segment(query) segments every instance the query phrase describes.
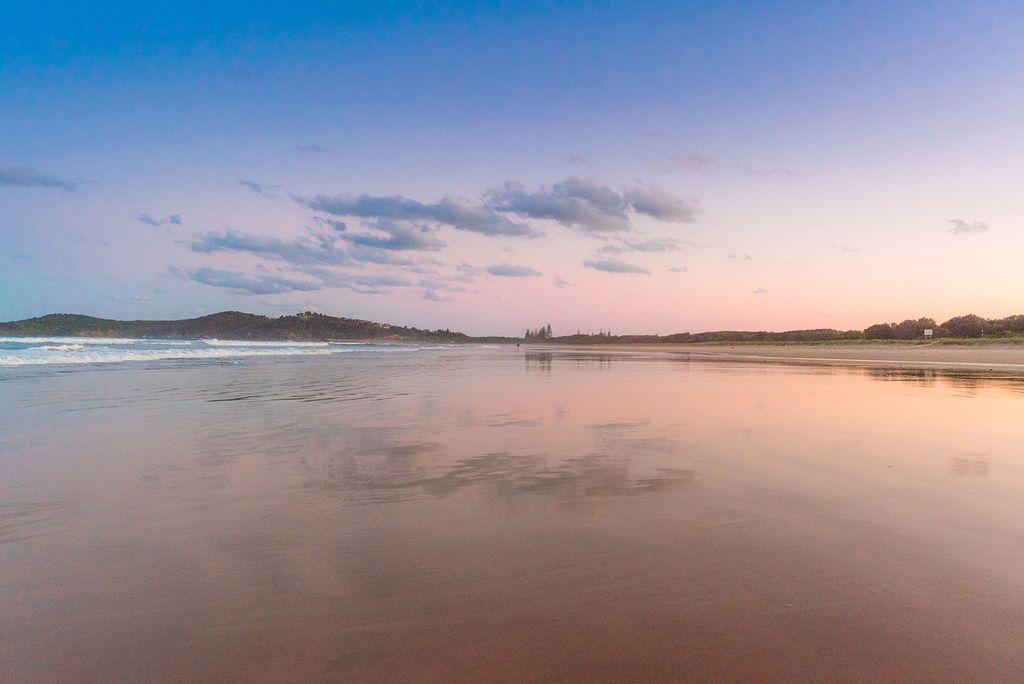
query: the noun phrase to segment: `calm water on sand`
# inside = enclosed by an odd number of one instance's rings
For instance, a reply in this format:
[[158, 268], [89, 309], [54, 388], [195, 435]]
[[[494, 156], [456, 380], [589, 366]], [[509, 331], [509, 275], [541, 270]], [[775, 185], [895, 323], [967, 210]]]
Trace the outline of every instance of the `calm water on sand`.
[[384, 349], [365, 347], [346, 353], [0, 367], [0, 680], [498, 680], [575, 679], [1023, 680], [1024, 676], [1024, 381], [967, 374], [688, 360], [685, 354], [548, 352], [504, 348]]

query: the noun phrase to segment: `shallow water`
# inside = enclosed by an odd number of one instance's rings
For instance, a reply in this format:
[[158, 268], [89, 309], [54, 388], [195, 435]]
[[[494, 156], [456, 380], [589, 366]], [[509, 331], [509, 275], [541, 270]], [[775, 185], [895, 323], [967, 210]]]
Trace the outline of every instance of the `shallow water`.
[[1024, 666], [1024, 381], [991, 375], [697, 360], [684, 354], [540, 352], [464, 347], [396, 354], [370, 348], [345, 353], [0, 368], [0, 680], [187, 680], [316, 679], [359, 680], [690, 679], [741, 680], [1021, 680]]

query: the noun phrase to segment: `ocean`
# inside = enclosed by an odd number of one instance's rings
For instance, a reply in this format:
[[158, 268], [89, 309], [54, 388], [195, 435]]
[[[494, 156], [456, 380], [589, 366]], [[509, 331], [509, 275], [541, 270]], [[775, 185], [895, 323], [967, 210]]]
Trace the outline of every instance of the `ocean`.
[[1024, 671], [1024, 380], [1011, 374], [716, 360], [672, 352], [415, 345], [315, 345], [185, 341], [5, 338], [0, 344], [0, 681], [219, 681], [830, 680], [1022, 680]]
[[0, 366], [22, 366], [119, 363], [124, 362], [184, 360], [233, 359], [248, 357], [338, 354], [373, 350], [384, 352], [419, 350], [424, 347], [415, 344], [342, 342], [233, 341], [212, 339], [193, 340], [134, 339], [90, 337], [0, 337]]

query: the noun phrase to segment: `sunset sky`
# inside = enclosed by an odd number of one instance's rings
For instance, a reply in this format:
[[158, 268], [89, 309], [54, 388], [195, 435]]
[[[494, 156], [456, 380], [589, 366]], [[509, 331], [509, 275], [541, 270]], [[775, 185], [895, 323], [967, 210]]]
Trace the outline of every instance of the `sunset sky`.
[[67, 3], [8, 1], [0, 4], [0, 321], [64, 311], [119, 318], [181, 318], [229, 309], [277, 315], [305, 310], [479, 334], [512, 334], [550, 322], [556, 334], [611, 328], [614, 333], [821, 327], [854, 328], [911, 317], [1024, 313], [1024, 8], [1020, 2], [558, 3], [338, 3], [313, 9], [294, 3]]

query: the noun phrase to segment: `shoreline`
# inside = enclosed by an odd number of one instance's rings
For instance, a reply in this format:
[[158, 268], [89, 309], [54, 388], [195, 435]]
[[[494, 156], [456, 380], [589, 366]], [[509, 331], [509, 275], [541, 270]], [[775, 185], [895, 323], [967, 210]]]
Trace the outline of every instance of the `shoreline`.
[[703, 360], [762, 362], [855, 366], [1005, 371], [1024, 373], [1024, 346], [1013, 344], [960, 345], [910, 344], [887, 344], [828, 345], [819, 343], [805, 344], [745, 344], [697, 345], [681, 343], [647, 344], [576, 344], [524, 345], [524, 349], [565, 350], [576, 352], [599, 351], [683, 354]]

